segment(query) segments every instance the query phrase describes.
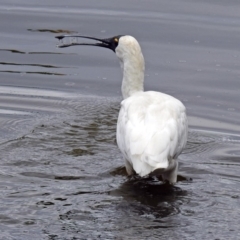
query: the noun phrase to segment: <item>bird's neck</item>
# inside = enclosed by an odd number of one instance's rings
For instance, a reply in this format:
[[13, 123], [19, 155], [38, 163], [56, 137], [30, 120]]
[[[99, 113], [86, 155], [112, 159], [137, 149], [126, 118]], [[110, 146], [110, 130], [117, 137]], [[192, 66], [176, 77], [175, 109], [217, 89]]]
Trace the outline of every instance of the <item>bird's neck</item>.
[[144, 59], [141, 52], [137, 56], [133, 56], [129, 57], [129, 56], [122, 61], [120, 62], [122, 70], [123, 70], [123, 74], [122, 89], [121, 87], [123, 98], [125, 99], [129, 97], [137, 92], [142, 92], [144, 89], [144, 70], [145, 68]]

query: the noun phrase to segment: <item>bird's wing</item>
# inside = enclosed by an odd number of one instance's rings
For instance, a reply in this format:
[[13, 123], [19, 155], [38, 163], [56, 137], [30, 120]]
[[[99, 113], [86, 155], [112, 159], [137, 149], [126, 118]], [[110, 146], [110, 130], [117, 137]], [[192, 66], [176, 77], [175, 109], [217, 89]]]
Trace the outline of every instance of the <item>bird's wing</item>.
[[119, 148], [126, 159], [132, 164], [135, 171], [142, 176], [146, 175], [158, 168], [167, 168], [169, 163], [169, 158], [177, 157], [185, 146], [187, 134], [186, 127], [187, 122], [186, 119], [185, 108], [181, 102], [165, 94], [150, 94], [134, 96], [123, 101], [119, 115], [117, 130], [117, 141]]

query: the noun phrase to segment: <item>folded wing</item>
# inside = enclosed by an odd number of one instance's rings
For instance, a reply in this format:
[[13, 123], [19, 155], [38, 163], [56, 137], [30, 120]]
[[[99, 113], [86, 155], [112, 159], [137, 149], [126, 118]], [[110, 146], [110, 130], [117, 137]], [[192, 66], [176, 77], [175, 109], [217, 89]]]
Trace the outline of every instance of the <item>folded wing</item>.
[[180, 101], [168, 95], [156, 92], [143, 92], [134, 95], [123, 101], [122, 104], [118, 119], [117, 134], [117, 143], [126, 160], [132, 165], [135, 172], [141, 176], [145, 176], [156, 169], [161, 168], [167, 169], [169, 165], [169, 159], [176, 158], [180, 154], [186, 143], [187, 135], [187, 122], [185, 108]]

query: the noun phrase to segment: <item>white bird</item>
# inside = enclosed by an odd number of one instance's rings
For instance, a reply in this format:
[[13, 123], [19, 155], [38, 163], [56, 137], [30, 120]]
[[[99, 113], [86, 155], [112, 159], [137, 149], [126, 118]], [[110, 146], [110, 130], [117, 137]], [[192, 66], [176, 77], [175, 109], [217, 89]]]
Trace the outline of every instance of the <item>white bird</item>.
[[185, 106], [177, 99], [169, 95], [160, 92], [152, 91], [148, 91], [144, 92], [144, 76], [145, 64], [140, 45], [134, 37], [126, 35], [121, 35], [106, 39], [101, 39], [83, 36], [64, 35], [55, 37], [60, 40], [66, 37], [79, 37], [86, 38], [98, 41], [97, 43], [73, 43], [60, 45], [59, 47], [65, 47], [79, 45], [90, 45], [108, 48], [114, 51], [119, 59], [123, 74], [122, 87], [121, 87], [123, 99], [117, 122], [117, 144], [124, 157], [126, 169], [128, 175], [137, 174], [142, 177], [147, 176], [162, 176], [163, 180], [173, 184], [177, 181], [178, 163], [177, 158], [187, 143], [188, 126]]

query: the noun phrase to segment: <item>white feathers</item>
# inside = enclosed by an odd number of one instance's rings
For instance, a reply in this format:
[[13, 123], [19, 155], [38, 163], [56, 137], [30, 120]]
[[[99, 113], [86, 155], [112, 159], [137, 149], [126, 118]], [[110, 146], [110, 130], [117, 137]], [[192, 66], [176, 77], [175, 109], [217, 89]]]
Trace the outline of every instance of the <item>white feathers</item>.
[[144, 68], [145, 70], [144, 59], [141, 50], [140, 46], [136, 40], [136, 39], [130, 36], [124, 36], [119, 39], [119, 43], [117, 48], [115, 50], [117, 56], [120, 60], [120, 64], [123, 71], [122, 94], [124, 99], [139, 91], [143, 91], [144, 75]]
[[139, 44], [132, 36], [124, 36], [119, 39], [119, 44], [116, 50], [116, 54], [119, 58], [123, 72], [122, 92], [124, 99], [121, 104], [121, 108], [118, 119], [117, 128], [117, 141], [119, 148], [125, 158], [127, 173], [132, 174], [132, 169], [141, 176], [147, 175], [155, 171], [157, 175], [161, 174], [163, 178], [171, 182], [176, 182], [178, 164], [176, 159], [185, 146], [187, 139], [187, 120], [185, 107], [180, 101], [168, 95], [158, 92], [148, 91], [150, 92], [143, 92], [144, 72], [144, 61]]
[[117, 143], [126, 160], [132, 165], [135, 172], [141, 176], [144, 176], [159, 168], [166, 169], [169, 167], [169, 159], [175, 159], [181, 152], [186, 143], [187, 133], [187, 122], [185, 112], [185, 108], [180, 101], [168, 95], [156, 92], [139, 92], [122, 101], [117, 126]]

